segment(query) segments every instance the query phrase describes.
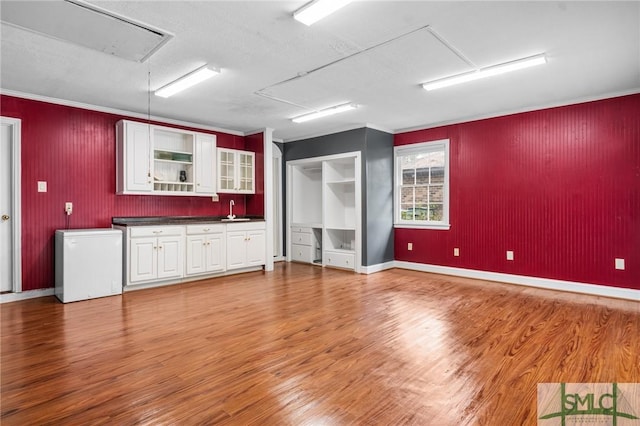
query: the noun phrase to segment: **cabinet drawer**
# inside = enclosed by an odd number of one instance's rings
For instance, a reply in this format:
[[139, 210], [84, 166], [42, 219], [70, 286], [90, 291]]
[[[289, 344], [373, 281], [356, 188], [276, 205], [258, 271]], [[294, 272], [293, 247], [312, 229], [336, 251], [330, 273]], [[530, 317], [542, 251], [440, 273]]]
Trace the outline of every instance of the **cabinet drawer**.
[[313, 251], [314, 253], [313, 247], [305, 245], [292, 244], [291, 249], [292, 247], [291, 260], [293, 261], [310, 263], [314, 260], [313, 257]]
[[142, 226], [137, 227], [132, 227], [130, 231], [130, 237], [147, 237], [154, 236], [152, 237], [167, 236], [178, 236], [183, 235], [183, 227], [179, 226], [154, 226], [150, 227]]
[[339, 267], [342, 268], [355, 269], [355, 254], [351, 253], [334, 252], [330, 251], [326, 251], [324, 254], [324, 260], [326, 265], [329, 266]]
[[187, 235], [203, 234], [220, 233], [224, 232], [225, 228], [225, 225], [219, 224], [199, 224], [195, 225], [187, 225], [186, 230]]
[[263, 221], [252, 221], [250, 222], [246, 222], [226, 223], [226, 231], [241, 231], [262, 230], [266, 230], [266, 223]]
[[311, 234], [295, 232], [292, 235], [291, 240], [292, 244], [309, 245], [313, 244], [312, 243]]
[[300, 227], [292, 226], [291, 229], [292, 233], [303, 233], [310, 234], [312, 231], [312, 229], [307, 227]]

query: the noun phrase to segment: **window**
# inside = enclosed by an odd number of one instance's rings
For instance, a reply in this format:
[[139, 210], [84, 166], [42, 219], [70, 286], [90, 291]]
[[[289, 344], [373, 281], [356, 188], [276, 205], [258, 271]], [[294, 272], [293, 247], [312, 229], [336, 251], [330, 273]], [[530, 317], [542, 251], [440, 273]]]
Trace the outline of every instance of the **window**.
[[396, 147], [394, 150], [395, 156], [395, 227], [421, 227], [435, 229], [449, 229], [449, 140], [435, 141]]

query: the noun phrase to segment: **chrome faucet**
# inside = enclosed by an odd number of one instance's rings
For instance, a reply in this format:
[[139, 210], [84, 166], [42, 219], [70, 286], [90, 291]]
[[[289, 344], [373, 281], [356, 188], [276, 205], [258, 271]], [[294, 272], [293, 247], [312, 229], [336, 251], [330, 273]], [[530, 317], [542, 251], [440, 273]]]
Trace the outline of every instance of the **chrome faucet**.
[[235, 204], [233, 199], [229, 202], [230, 213], [227, 217], [230, 219], [234, 219], [235, 217], [235, 215], [233, 213], [233, 207]]

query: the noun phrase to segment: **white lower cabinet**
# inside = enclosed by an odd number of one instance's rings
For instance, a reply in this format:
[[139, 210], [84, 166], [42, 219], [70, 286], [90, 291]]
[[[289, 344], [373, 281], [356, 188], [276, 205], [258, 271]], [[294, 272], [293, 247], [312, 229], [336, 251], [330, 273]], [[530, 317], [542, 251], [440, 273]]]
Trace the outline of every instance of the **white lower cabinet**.
[[217, 272], [223, 272], [226, 268], [225, 225], [215, 224], [207, 224], [203, 225], [188, 225], [186, 228], [186, 275], [194, 275]]
[[130, 252], [128, 266], [130, 274], [127, 281], [134, 283], [146, 281], [173, 278], [179, 278], [183, 276], [183, 257], [184, 235], [183, 227], [138, 227], [130, 229], [129, 242]]
[[266, 230], [265, 221], [255, 222], [221, 223], [155, 226], [115, 226], [115, 228], [122, 229], [126, 236], [124, 259], [126, 265], [123, 282], [130, 287], [178, 283], [200, 278], [204, 276], [223, 273], [229, 270], [261, 266], [266, 264]]
[[227, 269], [229, 270], [262, 265], [266, 264], [266, 255], [265, 251], [266, 243], [266, 230], [264, 222], [254, 222], [250, 223], [236, 223], [228, 224], [226, 237], [227, 245]]
[[325, 251], [324, 255], [325, 263], [328, 266], [350, 269], [354, 269], [355, 263], [355, 254], [352, 252]]

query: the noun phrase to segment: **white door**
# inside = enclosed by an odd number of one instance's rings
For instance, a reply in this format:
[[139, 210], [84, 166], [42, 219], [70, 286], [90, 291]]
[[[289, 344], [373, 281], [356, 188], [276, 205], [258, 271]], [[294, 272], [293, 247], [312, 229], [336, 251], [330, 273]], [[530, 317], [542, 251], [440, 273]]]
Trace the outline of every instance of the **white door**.
[[146, 280], [155, 279], [157, 276], [157, 239], [154, 237], [145, 237], [143, 238], [139, 238], [131, 239], [130, 245], [131, 243], [130, 280], [132, 283]]
[[1, 121], [0, 150], [0, 276], [0, 291], [5, 292], [10, 291], [21, 292], [20, 243], [20, 139], [21, 120], [2, 116]]
[[216, 190], [215, 186], [216, 170], [215, 172], [216, 162], [216, 135], [196, 134], [195, 143], [195, 154], [194, 158], [195, 164], [195, 180], [196, 186], [195, 191], [199, 193], [207, 193], [214, 194]]
[[12, 131], [11, 127], [3, 122], [0, 147], [0, 214], [2, 217], [0, 224], [0, 291], [4, 292], [13, 290], [12, 275], [12, 231], [11, 220], [12, 210], [11, 175]]
[[206, 262], [206, 270], [209, 272], [224, 271], [226, 267], [225, 252], [225, 234], [221, 233], [211, 235], [207, 239]]
[[125, 122], [126, 132], [125, 140], [127, 160], [125, 161], [127, 170], [127, 177], [126, 190], [131, 191], [151, 191], [153, 187], [151, 175], [150, 164], [151, 149], [150, 144], [150, 125], [139, 123]]
[[227, 233], [227, 270], [244, 267], [246, 266], [246, 231], [232, 231]]
[[162, 278], [181, 277], [183, 274], [183, 256], [182, 249], [183, 245], [182, 241], [182, 237], [177, 236], [173, 237], [158, 237], [157, 255], [158, 257], [157, 263], [158, 267], [158, 272], [157, 277]]
[[207, 242], [206, 242], [206, 235], [187, 236], [186, 259], [187, 263], [186, 270], [186, 274], [197, 274], [206, 272], [205, 255]]
[[263, 230], [254, 230], [252, 231], [247, 231], [246, 258], [247, 266], [256, 266], [265, 264], [266, 258], [265, 254], [266, 240], [266, 232]]

